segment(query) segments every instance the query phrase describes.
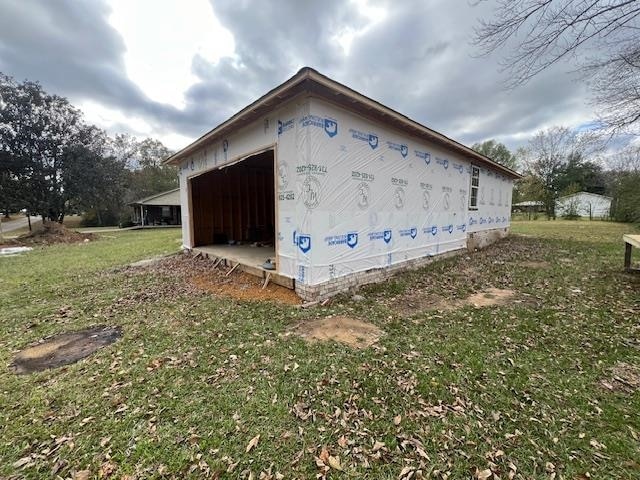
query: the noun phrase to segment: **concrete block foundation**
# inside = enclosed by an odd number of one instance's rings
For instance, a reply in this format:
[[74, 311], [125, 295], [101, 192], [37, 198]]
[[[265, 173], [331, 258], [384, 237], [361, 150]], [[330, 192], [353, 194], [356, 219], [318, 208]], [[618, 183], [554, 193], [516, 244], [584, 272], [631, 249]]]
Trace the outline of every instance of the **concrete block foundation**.
[[438, 255], [414, 259], [387, 267], [373, 269], [362, 272], [358, 272], [316, 285], [306, 285], [296, 282], [295, 291], [304, 301], [321, 301], [341, 293], [369, 284], [382, 282], [401, 272], [418, 269], [440, 259], [449, 258], [470, 251], [481, 249], [507, 236], [509, 232], [509, 227], [470, 233], [467, 236], [467, 247], [455, 250]]

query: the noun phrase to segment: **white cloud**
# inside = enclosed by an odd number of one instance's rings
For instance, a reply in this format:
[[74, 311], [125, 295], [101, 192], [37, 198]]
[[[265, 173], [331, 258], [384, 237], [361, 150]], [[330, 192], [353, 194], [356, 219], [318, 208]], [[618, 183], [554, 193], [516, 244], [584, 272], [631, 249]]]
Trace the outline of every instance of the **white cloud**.
[[187, 3], [159, 0], [109, 0], [112, 11], [108, 21], [120, 34], [126, 47], [124, 59], [128, 77], [140, 87], [150, 99], [180, 108], [185, 108], [184, 92], [198, 80], [191, 72], [191, 63], [194, 56], [199, 55], [213, 63], [225, 56], [232, 56], [235, 48], [233, 36], [217, 19], [211, 6], [207, 0], [191, 0]]

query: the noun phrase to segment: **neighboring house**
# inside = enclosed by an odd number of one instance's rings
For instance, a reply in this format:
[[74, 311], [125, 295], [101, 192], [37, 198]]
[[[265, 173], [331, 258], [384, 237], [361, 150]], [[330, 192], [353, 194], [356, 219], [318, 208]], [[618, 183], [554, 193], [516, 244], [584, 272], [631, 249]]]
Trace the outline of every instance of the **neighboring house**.
[[522, 201], [512, 205], [512, 212], [544, 212], [544, 206], [543, 202], [539, 201]]
[[262, 258], [274, 259], [276, 268], [269, 278], [294, 289], [306, 300], [320, 299], [362, 284], [381, 281], [400, 270], [425, 264], [434, 256], [485, 245], [509, 233], [513, 181], [519, 174], [451, 139], [309, 68], [302, 68], [297, 74], [166, 160], [179, 168], [184, 248], [244, 265], [249, 272], [267, 276], [258, 265]]
[[611, 202], [613, 198], [597, 194], [586, 192], [580, 192], [559, 198], [556, 203], [556, 216], [576, 216], [590, 218], [607, 218], [610, 216]]
[[133, 210], [133, 220], [134, 224], [144, 226], [150, 226], [171, 225], [176, 226], [181, 225], [181, 217], [180, 188], [171, 190], [154, 195], [146, 198], [129, 203]]

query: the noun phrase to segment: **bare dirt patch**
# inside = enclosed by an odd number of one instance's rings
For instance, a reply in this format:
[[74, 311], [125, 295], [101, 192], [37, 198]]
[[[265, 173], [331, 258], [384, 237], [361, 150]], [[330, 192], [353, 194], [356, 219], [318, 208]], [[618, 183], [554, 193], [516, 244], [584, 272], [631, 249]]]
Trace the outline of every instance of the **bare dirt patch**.
[[425, 294], [420, 291], [414, 291], [406, 294], [401, 297], [394, 300], [394, 304], [399, 313], [406, 316], [429, 310], [452, 311], [468, 306], [479, 308], [505, 305], [513, 303], [521, 303], [526, 301], [522, 295], [518, 295], [514, 290], [494, 288], [488, 288], [482, 291], [474, 293], [463, 299], [450, 299], [434, 294]]
[[63, 225], [55, 222], [47, 222], [35, 227], [33, 231], [29, 233], [21, 235], [16, 238], [5, 241], [6, 246], [20, 246], [41, 245], [60, 244], [58, 243], [70, 244], [93, 240], [96, 238], [95, 235], [88, 233], [80, 233], [67, 228]]
[[519, 262], [519, 265], [526, 268], [535, 269], [546, 269], [550, 267], [549, 263], [545, 261], [522, 261], [524, 262]]
[[244, 272], [234, 272], [228, 278], [221, 271], [216, 271], [214, 275], [201, 275], [192, 277], [191, 280], [195, 286], [202, 290], [218, 295], [229, 297], [240, 300], [259, 301], [268, 300], [293, 305], [300, 304], [301, 300], [293, 290], [271, 283], [266, 288], [262, 289], [262, 279]]
[[304, 339], [311, 342], [318, 341], [335, 341], [349, 346], [355, 348], [361, 349], [366, 348], [376, 343], [382, 335], [382, 330], [376, 326], [358, 319], [344, 316], [333, 316], [314, 320], [304, 321], [292, 329], [292, 333], [300, 336]]
[[608, 390], [629, 393], [633, 393], [640, 390], [640, 367], [619, 361], [611, 370], [611, 377], [609, 377], [600, 381], [601, 385]]
[[474, 294], [461, 301], [461, 306], [471, 305], [477, 308], [501, 305], [504, 305], [511, 302], [511, 301], [515, 296], [515, 291], [508, 289], [489, 288], [485, 290]]
[[97, 326], [85, 330], [61, 334], [43, 340], [35, 345], [25, 348], [16, 355], [10, 367], [16, 373], [21, 374], [30, 373], [63, 366], [76, 362], [90, 355], [99, 349], [116, 341], [121, 335], [121, 330], [116, 327]]

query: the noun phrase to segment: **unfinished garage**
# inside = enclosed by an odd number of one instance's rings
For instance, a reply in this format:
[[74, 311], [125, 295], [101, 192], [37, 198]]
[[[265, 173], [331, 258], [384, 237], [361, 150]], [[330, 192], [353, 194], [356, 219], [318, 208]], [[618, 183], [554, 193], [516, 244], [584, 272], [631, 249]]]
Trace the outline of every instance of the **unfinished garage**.
[[291, 286], [305, 300], [318, 300], [367, 283], [382, 281], [400, 271], [429, 263], [433, 258], [486, 244], [508, 234], [513, 183], [520, 175], [465, 146], [307, 67], [168, 159], [166, 162], [179, 167], [184, 249], [207, 257], [227, 268], [227, 276], [238, 270], [250, 271], [269, 281]]
[[213, 256], [227, 258], [260, 267], [269, 260], [275, 265], [275, 204], [274, 171], [274, 150], [269, 150], [246, 158], [234, 164], [211, 170], [189, 179], [190, 188], [193, 237], [194, 247], [200, 247]]

